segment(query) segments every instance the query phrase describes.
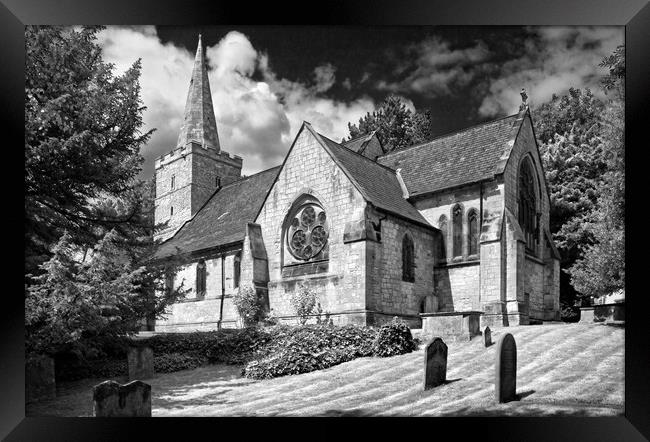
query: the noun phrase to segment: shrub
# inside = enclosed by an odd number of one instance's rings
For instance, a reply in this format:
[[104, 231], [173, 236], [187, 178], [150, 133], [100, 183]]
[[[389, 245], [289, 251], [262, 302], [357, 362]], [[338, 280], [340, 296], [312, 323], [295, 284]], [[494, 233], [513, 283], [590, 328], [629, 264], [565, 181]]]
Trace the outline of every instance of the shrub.
[[416, 344], [413, 338], [409, 327], [403, 322], [394, 317], [390, 323], [386, 324], [380, 328], [372, 345], [373, 353], [375, 356], [384, 357], [398, 355], [410, 352], [416, 349]]
[[336, 327], [322, 324], [297, 327], [279, 326], [272, 328], [273, 340], [257, 352], [257, 357], [253, 360], [242, 370], [242, 374], [248, 378], [263, 379], [293, 374], [304, 373], [326, 368], [360, 357], [372, 355], [372, 344], [376, 333], [375, 329], [351, 325]]
[[207, 359], [193, 355], [178, 353], [172, 353], [170, 354], [165, 354], [158, 356], [154, 356], [154, 371], [157, 373], [168, 373], [188, 369], [193, 369], [205, 364]]
[[239, 315], [242, 319], [244, 327], [255, 325], [260, 318], [261, 308], [255, 288], [249, 285], [242, 285], [234, 295], [232, 299]]
[[306, 323], [316, 304], [316, 296], [315, 292], [304, 284], [299, 284], [296, 289], [291, 293], [290, 302], [299, 319], [299, 323], [303, 325]]

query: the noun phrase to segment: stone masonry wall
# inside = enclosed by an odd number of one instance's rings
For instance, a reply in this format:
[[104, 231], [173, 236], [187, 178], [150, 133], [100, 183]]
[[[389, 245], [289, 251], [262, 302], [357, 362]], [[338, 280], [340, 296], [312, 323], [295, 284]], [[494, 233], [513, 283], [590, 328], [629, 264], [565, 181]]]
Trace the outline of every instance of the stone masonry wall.
[[[288, 298], [299, 282], [303, 282], [316, 291], [323, 311], [331, 313], [346, 313], [364, 316], [365, 302], [365, 246], [363, 241], [345, 244], [343, 238], [345, 223], [352, 219], [360, 219], [363, 215], [366, 204], [363, 198], [328, 153], [305, 127], [297, 138], [274, 185], [255, 222], [261, 226], [263, 239], [268, 257], [269, 275], [268, 293], [270, 306], [276, 316], [282, 317], [295, 315]], [[293, 277], [282, 277], [283, 262], [282, 257], [283, 223], [294, 201], [306, 193], [317, 198], [327, 214], [329, 226], [329, 258], [326, 271]], [[332, 318], [336, 323], [352, 320], [350, 315], [337, 315]]]
[[[467, 214], [473, 209], [479, 213], [479, 235], [485, 218], [501, 217], [503, 209], [503, 183], [493, 179], [493, 181], [456, 188], [432, 194], [414, 203], [429, 223], [438, 228], [441, 215], [445, 215], [447, 219], [447, 237], [445, 243], [445, 256], [448, 267], [437, 266], [435, 273], [435, 293], [438, 299], [438, 311], [480, 310], [484, 299], [493, 298], [497, 301], [501, 296], [501, 256], [499, 243], [493, 246], [479, 245], [479, 254], [470, 256], [468, 248], [469, 243], [468, 239], [469, 227]], [[453, 244], [452, 209], [459, 202], [462, 208], [462, 256], [453, 258]], [[485, 265], [490, 280], [481, 281], [481, 269]], [[482, 290], [488, 292], [483, 295]]]
[[[160, 332], [169, 331], [184, 331], [216, 329], [218, 325], [222, 292], [221, 257], [205, 259], [206, 269], [206, 293], [203, 299], [197, 298], [196, 289], [196, 270], [197, 262], [188, 263], [179, 270], [174, 279], [174, 287], [178, 288], [183, 281], [183, 289], [192, 289], [183, 301], [176, 303], [169, 307], [166, 318], [156, 321], [155, 330]], [[232, 302], [232, 296], [237, 289], [234, 285], [234, 252], [225, 256], [224, 264], [225, 276], [225, 293], [222, 322], [222, 326], [225, 327], [236, 322], [238, 316]]]
[[[169, 221], [168, 228], [159, 234], [157, 238], [167, 239], [186, 221], [192, 217], [216, 190], [216, 176], [222, 177], [221, 185], [228, 184], [241, 176], [242, 159], [236, 156], [232, 157], [226, 152], [221, 152], [205, 149], [194, 142], [155, 159], [156, 196], [155, 207], [155, 223]], [[175, 184], [172, 189], [172, 177]], [[170, 213], [173, 206], [173, 215]]]
[[[381, 242], [367, 241], [367, 254], [368, 292], [367, 309], [384, 315], [376, 315], [379, 321], [389, 319], [393, 316], [405, 315], [418, 318], [421, 302], [424, 297], [433, 295], [433, 273], [435, 254], [434, 232], [404, 220], [392, 216], [388, 216], [381, 221]], [[402, 281], [402, 239], [407, 232], [413, 238], [415, 257], [415, 282]]]

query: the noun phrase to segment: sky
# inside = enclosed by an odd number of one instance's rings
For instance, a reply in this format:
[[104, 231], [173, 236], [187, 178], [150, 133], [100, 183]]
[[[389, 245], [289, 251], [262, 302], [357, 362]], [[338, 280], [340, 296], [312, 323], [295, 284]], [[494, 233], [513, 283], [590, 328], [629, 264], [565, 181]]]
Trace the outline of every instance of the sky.
[[536, 107], [571, 88], [589, 88], [598, 96], [603, 97], [600, 80], [608, 71], [598, 64], [624, 42], [624, 27], [576, 27], [412, 26], [404, 27], [180, 26], [109, 26], [97, 36], [105, 61], [115, 64], [116, 75], [123, 72], [138, 59], [142, 59], [141, 96], [144, 106], [144, 130], [156, 129], [142, 153], [145, 160], [141, 177], [147, 178], [153, 175], [155, 158], [175, 148], [181, 125], [199, 33], [206, 49], [210, 83], [221, 149], [244, 158], [242, 174], [250, 175], [281, 163], [303, 121], [309, 121], [318, 132], [337, 141], [348, 136], [348, 122], [355, 123], [368, 112], [372, 112], [388, 94], [398, 94], [411, 110], [430, 111], [433, 137], [515, 113], [521, 103], [520, 90], [526, 88], [532, 113]]

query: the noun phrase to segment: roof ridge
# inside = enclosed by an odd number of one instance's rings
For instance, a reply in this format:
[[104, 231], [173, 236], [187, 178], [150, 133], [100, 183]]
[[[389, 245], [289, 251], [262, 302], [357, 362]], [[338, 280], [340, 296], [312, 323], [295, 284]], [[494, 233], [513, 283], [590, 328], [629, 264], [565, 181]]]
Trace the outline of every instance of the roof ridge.
[[219, 190], [233, 185], [249, 179], [254, 177], [265, 172], [271, 171], [273, 169], [281, 167], [278, 165], [255, 173], [251, 175], [245, 176], [219, 188]]
[[320, 136], [334, 143], [339, 147], [357, 156], [362, 158], [367, 161], [373, 164], [375, 164], [395, 174], [395, 169], [393, 169], [389, 167], [379, 163], [363, 155], [352, 150], [347, 148], [339, 143], [337, 143], [329, 138], [317, 132], [319, 136]]
[[348, 143], [359, 140], [360, 139], [365, 137], [369, 137], [373, 135], [377, 132], [377, 128], [369, 133], [361, 135], [346, 141], [345, 142], [343, 141], [340, 143], [338, 144], [344, 143]]
[[505, 119], [515, 117], [519, 115], [519, 111], [518, 113], [487, 121], [482, 123], [478, 123], [468, 127], [447, 133], [434, 137], [429, 140], [420, 143], [396, 150], [390, 152], [383, 155], [378, 156], [378, 158], [385, 158], [391, 155], [395, 154], [409, 150], [413, 148], [422, 147], [429, 143], [461, 133], [481, 126], [485, 126], [489, 124], [497, 122]]

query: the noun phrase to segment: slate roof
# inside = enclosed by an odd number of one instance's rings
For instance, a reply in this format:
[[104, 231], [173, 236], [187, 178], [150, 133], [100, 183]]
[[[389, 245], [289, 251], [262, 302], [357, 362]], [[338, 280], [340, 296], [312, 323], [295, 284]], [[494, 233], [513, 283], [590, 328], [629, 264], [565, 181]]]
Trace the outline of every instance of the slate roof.
[[326, 137], [317, 133], [338, 163], [353, 181], [366, 200], [376, 207], [426, 226], [431, 226], [416, 208], [404, 199], [401, 187], [394, 171], [377, 163], [362, 155], [358, 154]]
[[218, 190], [195, 215], [192, 219], [185, 223], [174, 236], [161, 244], [154, 255], [153, 259], [159, 259], [179, 253], [183, 254], [220, 246], [243, 240], [245, 236], [247, 222], [253, 222], [263, 203], [265, 198], [279, 171], [280, 165], [231, 183]]
[[377, 162], [393, 169], [401, 168], [401, 175], [411, 196], [437, 191], [490, 178], [494, 176], [498, 162], [504, 153], [508, 141], [512, 135], [513, 126], [519, 114], [510, 116], [480, 124], [461, 131], [439, 137], [425, 143], [410, 147], [378, 157]]

